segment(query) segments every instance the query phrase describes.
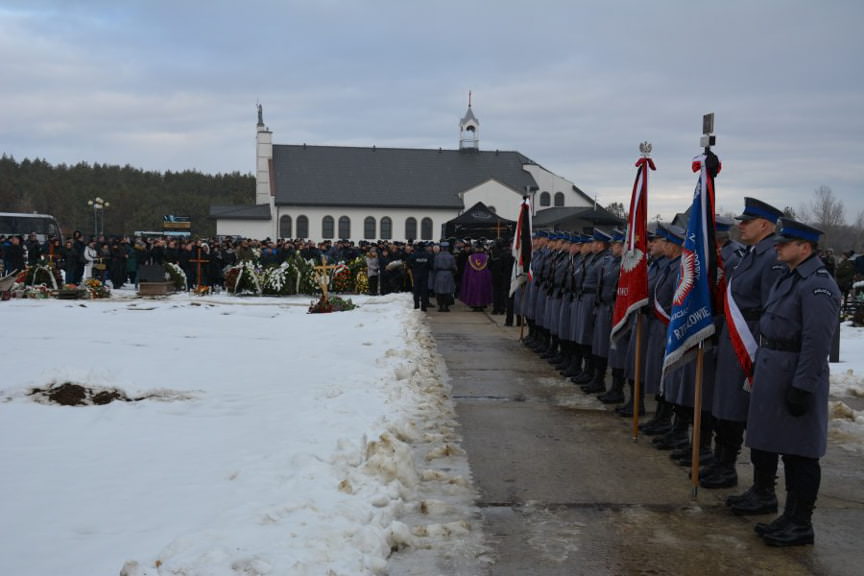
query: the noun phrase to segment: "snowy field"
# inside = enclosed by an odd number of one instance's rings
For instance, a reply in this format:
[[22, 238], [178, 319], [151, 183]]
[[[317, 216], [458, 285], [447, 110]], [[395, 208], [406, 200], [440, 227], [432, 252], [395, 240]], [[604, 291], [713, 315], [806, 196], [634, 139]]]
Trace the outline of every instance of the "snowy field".
[[[468, 467], [459, 443], [445, 371], [420, 313], [413, 310], [409, 295], [354, 299], [360, 308], [335, 314], [306, 314], [309, 298], [286, 299], [176, 296], [161, 300], [133, 299], [134, 292], [119, 290], [107, 301], [17, 300], [0, 303], [0, 316], [6, 329], [0, 399], [0, 574], [19, 576], [100, 576], [343, 575], [384, 574], [392, 550], [423, 550], [428, 557], [451, 554], [481, 556], [482, 546]], [[59, 387], [66, 382], [131, 397], [101, 405], [65, 406], [31, 393], [34, 388]]]
[[[0, 574], [14, 576], [232, 576], [273, 575], [348, 576], [386, 574], [393, 550], [410, 554], [411, 575], [436, 575], [434, 559], [445, 557], [486, 561], [468, 465], [461, 450], [445, 370], [420, 312], [413, 311], [409, 295], [354, 299], [361, 307], [345, 313], [306, 315], [309, 298], [289, 299], [175, 296], [161, 300], [135, 299], [133, 291], [119, 290], [107, 301], [17, 300], [0, 303], [0, 316], [6, 329], [0, 399]], [[841, 363], [832, 364], [832, 448], [863, 450], [864, 403], [864, 329], [842, 327]], [[34, 388], [58, 388], [66, 382], [127, 397], [103, 405], [63, 406], [31, 393]]]

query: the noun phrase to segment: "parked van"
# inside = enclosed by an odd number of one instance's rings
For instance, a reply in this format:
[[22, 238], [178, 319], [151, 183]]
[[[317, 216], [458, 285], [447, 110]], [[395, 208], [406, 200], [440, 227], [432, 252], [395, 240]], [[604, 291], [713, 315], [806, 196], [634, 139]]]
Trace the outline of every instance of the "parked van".
[[20, 235], [26, 238], [31, 232], [36, 234], [37, 239], [41, 242], [47, 241], [51, 236], [63, 241], [61, 230], [54, 217], [46, 214], [30, 213], [20, 213], [0, 212], [0, 236]]

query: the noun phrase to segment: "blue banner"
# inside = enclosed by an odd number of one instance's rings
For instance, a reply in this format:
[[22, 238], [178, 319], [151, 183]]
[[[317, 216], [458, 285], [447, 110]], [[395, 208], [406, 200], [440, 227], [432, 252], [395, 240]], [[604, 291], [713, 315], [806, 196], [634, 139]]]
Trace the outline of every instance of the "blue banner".
[[716, 280], [716, 244], [714, 238], [714, 180], [707, 164], [716, 165], [716, 155], [707, 162], [705, 155], [695, 158], [693, 165], [701, 173], [695, 189], [680, 265], [679, 274], [668, 327], [663, 367], [664, 373], [680, 363], [689, 359], [700, 343], [714, 334], [714, 284]]

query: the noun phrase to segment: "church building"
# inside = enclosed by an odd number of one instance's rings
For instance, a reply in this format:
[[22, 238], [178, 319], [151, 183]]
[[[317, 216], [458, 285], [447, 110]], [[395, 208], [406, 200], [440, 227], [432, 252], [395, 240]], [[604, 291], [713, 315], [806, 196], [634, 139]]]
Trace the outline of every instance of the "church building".
[[217, 220], [217, 235], [259, 238], [298, 238], [319, 240], [437, 240], [442, 238], [446, 224], [479, 203], [501, 218], [515, 221], [523, 195], [531, 195], [536, 217], [548, 209], [555, 209], [555, 218], [545, 218], [542, 228], [571, 230], [596, 224], [615, 226], [619, 220], [595, 204], [593, 200], [572, 183], [516, 151], [480, 150], [479, 121], [472, 111], [470, 99], [468, 109], [459, 124], [459, 146], [456, 150], [364, 147], [314, 146], [303, 144], [273, 144], [272, 132], [264, 125], [262, 106], [258, 106], [256, 158], [256, 203], [252, 205], [212, 205], [209, 216]]

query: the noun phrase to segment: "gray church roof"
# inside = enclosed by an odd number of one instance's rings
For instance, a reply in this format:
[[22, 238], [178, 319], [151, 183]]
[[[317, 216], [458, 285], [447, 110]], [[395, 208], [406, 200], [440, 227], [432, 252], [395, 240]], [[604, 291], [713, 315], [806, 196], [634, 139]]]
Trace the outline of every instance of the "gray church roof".
[[533, 178], [522, 166], [535, 163], [520, 153], [511, 151], [476, 151], [359, 147], [288, 145], [273, 145], [273, 177], [276, 185], [276, 205], [321, 206], [362, 206], [446, 209], [463, 209], [463, 203], [458, 194], [493, 179], [521, 194], [529, 186], [537, 186]]
[[210, 205], [209, 218], [220, 219], [261, 220], [271, 220], [270, 204], [247, 204], [245, 205]]

